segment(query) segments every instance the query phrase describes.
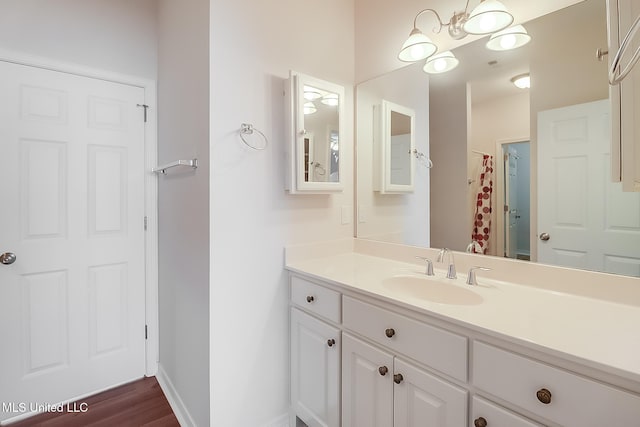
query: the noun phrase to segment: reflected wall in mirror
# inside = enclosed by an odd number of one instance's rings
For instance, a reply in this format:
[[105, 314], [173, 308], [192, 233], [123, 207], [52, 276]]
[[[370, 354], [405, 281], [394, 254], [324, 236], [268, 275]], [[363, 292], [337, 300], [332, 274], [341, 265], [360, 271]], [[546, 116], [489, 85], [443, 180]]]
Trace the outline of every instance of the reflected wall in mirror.
[[344, 117], [344, 89], [340, 86], [299, 73], [291, 72], [290, 78], [285, 84], [285, 95], [290, 133], [289, 153], [290, 157], [290, 171], [288, 175], [287, 189], [292, 193], [305, 192], [323, 193], [324, 192], [341, 191], [340, 169], [341, 149], [340, 138], [344, 133], [342, 129]]
[[413, 192], [414, 172], [414, 162], [411, 155], [415, 149], [414, 131], [415, 113], [412, 109], [383, 99], [381, 104], [374, 107], [374, 170], [375, 190], [383, 194], [392, 194]]
[[[596, 59], [595, 50], [607, 47], [606, 0], [587, 0], [522, 24], [533, 38], [529, 44], [513, 51], [497, 52], [486, 50], [487, 36], [453, 50], [460, 61], [458, 68], [440, 75], [428, 76], [421, 71], [422, 64], [415, 64], [363, 83], [357, 87], [358, 171], [358, 207], [366, 214], [358, 217], [358, 237], [466, 251], [472, 239], [474, 225], [488, 240], [488, 254], [640, 277], [640, 199], [637, 194], [623, 193], [609, 178], [610, 148], [601, 148], [610, 145], [607, 64]], [[416, 191], [411, 198], [399, 198], [393, 201], [377, 199], [367, 184], [366, 112], [374, 93], [396, 102], [409, 93], [415, 97], [401, 103], [416, 110], [416, 140], [435, 163], [430, 174], [416, 175]], [[504, 170], [510, 166], [503, 155], [511, 144], [528, 142], [528, 156], [518, 155], [517, 171], [529, 171], [529, 206], [520, 198], [511, 218], [504, 211], [509, 211]], [[529, 228], [529, 254], [525, 245], [519, 248], [508, 226]], [[518, 89], [510, 83], [511, 77], [525, 73], [531, 75], [531, 89]], [[420, 199], [420, 207], [429, 206], [427, 211], [413, 211], [413, 199]], [[490, 169], [489, 184], [480, 185], [483, 172]], [[483, 216], [480, 226], [476, 215], [480, 205]], [[583, 109], [599, 108], [599, 112], [586, 114]], [[583, 147], [593, 147], [595, 155], [587, 153]], [[509, 188], [515, 197], [523, 191]], [[484, 163], [487, 155], [492, 162], [490, 168]], [[549, 215], [554, 220], [543, 224]], [[555, 199], [559, 204], [543, 201]]]

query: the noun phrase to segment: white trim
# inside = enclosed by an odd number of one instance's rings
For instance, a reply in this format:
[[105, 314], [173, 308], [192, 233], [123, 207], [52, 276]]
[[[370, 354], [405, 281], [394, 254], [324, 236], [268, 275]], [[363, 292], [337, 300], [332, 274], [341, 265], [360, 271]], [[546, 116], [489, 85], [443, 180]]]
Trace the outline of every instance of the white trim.
[[145, 279], [145, 322], [148, 327], [148, 338], [145, 344], [146, 351], [145, 362], [145, 376], [153, 376], [157, 372], [159, 352], [158, 287], [158, 249], [157, 176], [150, 170], [157, 165], [157, 84], [154, 80], [92, 68], [77, 64], [64, 62], [49, 58], [30, 55], [0, 48], [0, 61], [23, 65], [85, 77], [143, 88], [145, 95], [145, 103], [149, 105], [145, 133], [145, 214], [148, 218], [147, 229], [145, 236]]
[[164, 370], [161, 364], [158, 364], [158, 366], [156, 378], [179, 423], [181, 427], [196, 427], [196, 423], [191, 416], [185, 405], [173, 384]]

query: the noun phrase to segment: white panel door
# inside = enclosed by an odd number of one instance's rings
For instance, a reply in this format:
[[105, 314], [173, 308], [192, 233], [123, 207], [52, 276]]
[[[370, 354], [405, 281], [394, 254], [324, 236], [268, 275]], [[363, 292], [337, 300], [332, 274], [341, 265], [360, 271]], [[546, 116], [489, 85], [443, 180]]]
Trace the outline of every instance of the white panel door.
[[[540, 112], [538, 116], [538, 238], [538, 261], [550, 264], [636, 276], [640, 276], [640, 193], [623, 193], [621, 183], [610, 183], [610, 125], [608, 101], [603, 100]], [[541, 233], [548, 233], [548, 240], [542, 240]]]
[[394, 373], [403, 377], [394, 378], [394, 427], [422, 427], [426, 426], [449, 427], [463, 427], [467, 425], [467, 391], [423, 371], [410, 364], [396, 358], [395, 360]]
[[291, 312], [291, 392], [292, 404], [295, 414], [310, 427], [337, 427], [340, 423], [340, 361], [341, 357], [340, 334], [339, 330], [321, 321], [294, 308]]
[[[144, 89], [32, 67], [0, 62], [0, 253], [13, 252], [17, 258], [13, 264], [0, 266], [0, 402], [53, 404], [143, 376], [145, 371], [144, 320], [144, 132], [143, 113], [135, 104], [144, 104]], [[0, 414], [0, 421], [20, 415], [23, 411], [4, 407]]]
[[342, 379], [343, 407], [342, 427], [388, 427], [393, 426], [393, 356], [348, 334], [343, 333]]

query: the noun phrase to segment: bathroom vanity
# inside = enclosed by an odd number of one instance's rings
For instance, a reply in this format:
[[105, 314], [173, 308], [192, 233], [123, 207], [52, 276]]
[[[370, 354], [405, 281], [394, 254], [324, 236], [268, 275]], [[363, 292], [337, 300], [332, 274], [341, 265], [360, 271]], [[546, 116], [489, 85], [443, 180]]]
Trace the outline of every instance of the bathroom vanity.
[[[540, 265], [515, 266], [512, 261], [456, 253], [458, 279], [446, 279], [442, 265], [436, 265], [435, 276], [425, 276], [425, 266], [414, 256], [421, 256], [435, 260], [435, 250], [354, 239], [333, 247], [329, 244], [310, 247], [288, 248], [286, 267], [289, 271], [291, 299], [291, 425], [296, 426], [296, 417], [309, 426], [378, 427], [427, 425], [440, 427], [601, 426], [640, 426], [640, 290], [633, 279]], [[464, 284], [468, 269], [478, 264], [492, 268], [492, 272], [478, 272], [477, 287]]]

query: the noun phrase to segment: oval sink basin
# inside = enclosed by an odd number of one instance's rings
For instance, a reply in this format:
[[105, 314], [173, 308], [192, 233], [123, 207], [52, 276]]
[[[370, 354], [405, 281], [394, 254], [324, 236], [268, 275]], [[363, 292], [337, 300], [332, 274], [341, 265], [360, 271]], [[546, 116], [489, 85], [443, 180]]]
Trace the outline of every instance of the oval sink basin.
[[414, 276], [394, 276], [383, 280], [383, 285], [391, 290], [414, 298], [426, 300], [437, 303], [455, 305], [477, 305], [483, 303], [483, 298], [472, 290], [466, 289], [452, 283], [443, 283], [437, 279], [425, 278]]

